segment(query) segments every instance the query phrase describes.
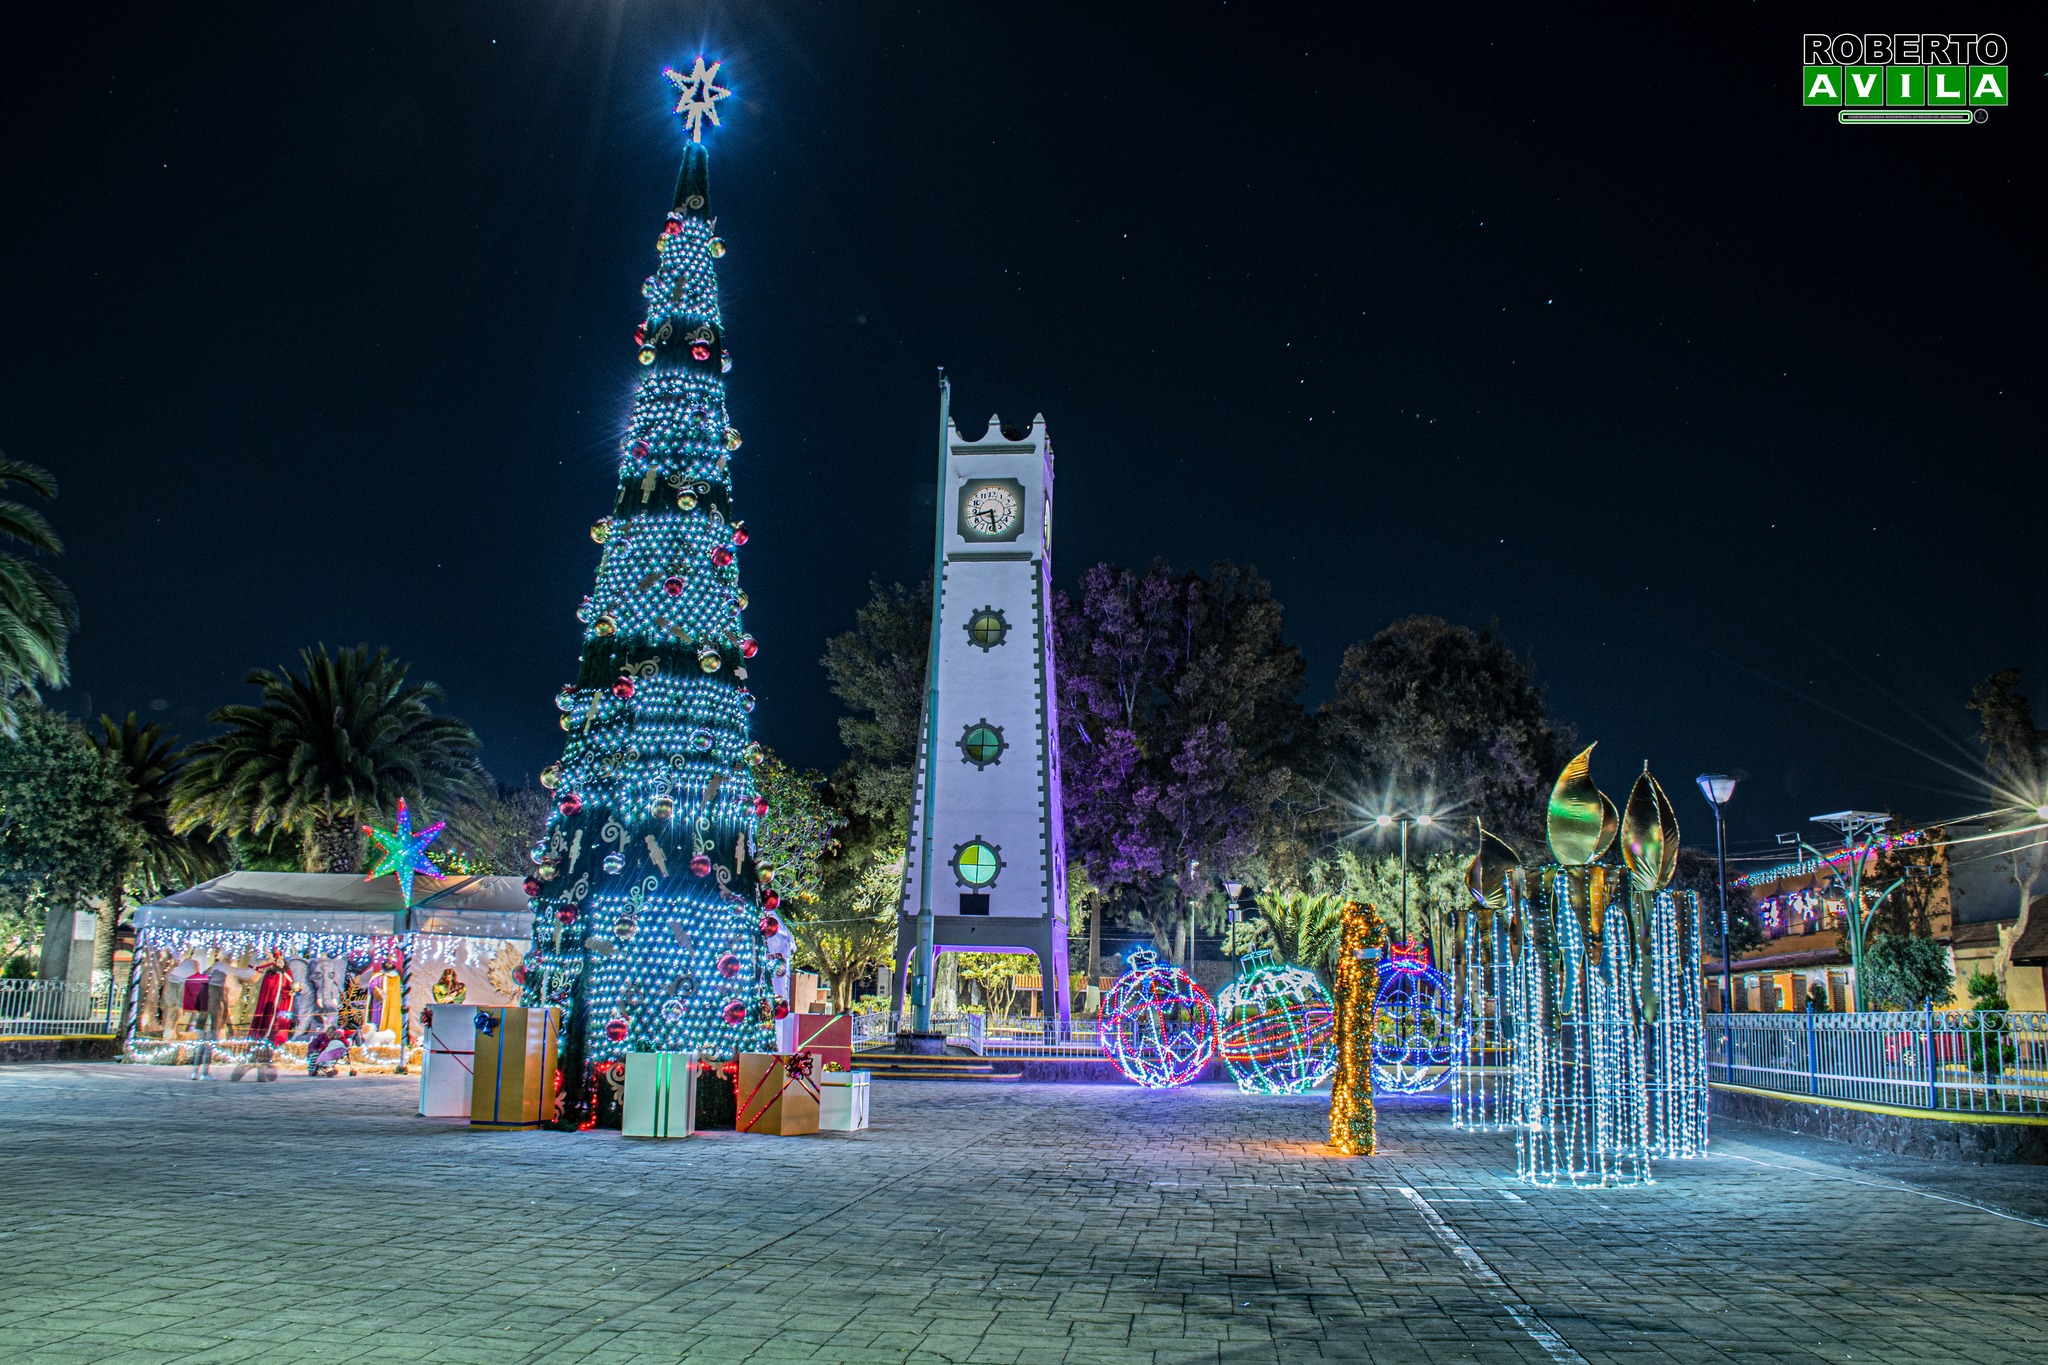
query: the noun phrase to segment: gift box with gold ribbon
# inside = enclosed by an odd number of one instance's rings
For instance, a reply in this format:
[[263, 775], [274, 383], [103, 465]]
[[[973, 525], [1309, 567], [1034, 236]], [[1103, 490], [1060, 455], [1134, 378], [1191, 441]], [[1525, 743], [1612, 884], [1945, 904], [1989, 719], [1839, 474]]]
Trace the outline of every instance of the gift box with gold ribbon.
[[557, 1038], [561, 1011], [553, 1006], [541, 1009], [507, 1006], [474, 1009], [475, 1043], [470, 1125], [482, 1129], [533, 1129], [553, 1120], [556, 1109]]
[[792, 1054], [739, 1054], [736, 1092], [738, 1111], [736, 1126], [739, 1131], [780, 1135], [815, 1134], [819, 1129], [819, 1091], [814, 1074], [815, 1060], [809, 1053], [800, 1052]]

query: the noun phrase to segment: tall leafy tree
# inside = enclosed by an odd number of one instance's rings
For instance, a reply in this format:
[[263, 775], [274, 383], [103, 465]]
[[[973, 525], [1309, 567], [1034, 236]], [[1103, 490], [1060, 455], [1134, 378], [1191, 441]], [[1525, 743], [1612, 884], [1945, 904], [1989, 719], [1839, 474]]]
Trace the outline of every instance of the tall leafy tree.
[[533, 866], [529, 851], [542, 839], [554, 804], [545, 790], [536, 786], [515, 786], [485, 779], [479, 782], [479, 791], [456, 802], [447, 812], [447, 840], [453, 851], [444, 864], [474, 875], [525, 875]]
[[1168, 897], [1180, 928], [1162, 950], [1184, 959], [1192, 901], [1214, 875], [1251, 855], [1258, 818], [1283, 787], [1306, 720], [1297, 700], [1305, 675], [1300, 652], [1283, 638], [1281, 609], [1264, 580], [1248, 567], [1218, 562], [1207, 575], [1174, 572], [1160, 560], [1141, 574], [1101, 563], [1084, 573], [1078, 597], [1057, 594], [1054, 605], [1059, 681], [1061, 759], [1068, 849], [1103, 891], [1145, 907]]
[[112, 763], [128, 793], [127, 816], [134, 826], [136, 841], [135, 857], [124, 875], [121, 890], [129, 898], [147, 901], [191, 886], [226, 871], [232, 860], [232, 849], [225, 838], [207, 831], [175, 829], [172, 817], [174, 789], [188, 756], [157, 722], [142, 723], [133, 711], [118, 724], [106, 714], [99, 717], [100, 731], [91, 740]]
[[1552, 726], [1529, 665], [1491, 632], [1476, 632], [1432, 616], [1414, 616], [1398, 622], [1345, 650], [1335, 694], [1320, 713], [1324, 741], [1340, 765], [1341, 776], [1365, 799], [1391, 791], [1403, 805], [1430, 804], [1480, 818], [1488, 828], [1522, 848], [1543, 846], [1543, 798], [1569, 753], [1567, 739]]
[[0, 737], [0, 957], [22, 962], [53, 910], [93, 908], [105, 917], [138, 853], [139, 839], [131, 813], [132, 797], [117, 759], [101, 751], [80, 726], [36, 703], [18, 705], [14, 732]]
[[906, 836], [923, 707], [932, 607], [929, 577], [915, 589], [871, 580], [869, 600], [857, 611], [855, 628], [830, 639], [821, 661], [834, 691], [849, 712], [839, 720], [839, 733], [850, 758], [833, 777], [834, 792], [849, 814], [877, 819], [900, 830], [899, 839]]
[[[2029, 699], [2019, 691], [2021, 669], [2000, 669], [1975, 688], [1967, 707], [1978, 713], [1986, 779], [2009, 825], [2019, 829], [2040, 823], [2039, 809], [2048, 808], [2048, 734], [2035, 724]], [[2022, 932], [2030, 905], [2048, 867], [2048, 847], [2036, 833], [2017, 833], [2000, 858], [2017, 890]]]
[[[68, 589], [44, 566], [23, 552], [57, 556], [64, 546], [41, 512], [10, 498], [0, 497], [0, 732], [11, 737], [17, 730], [17, 694], [25, 692], [33, 699], [39, 686], [61, 686], [69, 679], [66, 649], [79, 619], [75, 601]], [[46, 499], [55, 499], [58, 491], [54, 476], [37, 465], [0, 454], [0, 493], [22, 487]]]
[[475, 758], [480, 743], [469, 725], [431, 709], [444, 695], [436, 684], [407, 682], [407, 666], [381, 649], [373, 655], [365, 645], [331, 654], [325, 646], [301, 651], [301, 671], [254, 669], [244, 681], [261, 689], [260, 702], [223, 707], [209, 718], [225, 732], [195, 746], [176, 788], [173, 828], [262, 835], [274, 829], [298, 837], [308, 871], [354, 872], [362, 860], [361, 820], [391, 811], [403, 796], [428, 809], [481, 795], [483, 779]]

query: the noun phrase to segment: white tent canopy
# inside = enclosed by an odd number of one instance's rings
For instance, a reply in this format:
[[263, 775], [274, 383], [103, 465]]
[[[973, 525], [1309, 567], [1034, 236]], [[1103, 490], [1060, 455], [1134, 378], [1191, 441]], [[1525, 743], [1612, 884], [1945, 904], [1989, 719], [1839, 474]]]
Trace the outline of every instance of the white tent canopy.
[[416, 877], [413, 907], [404, 906], [395, 875], [366, 879], [350, 874], [292, 873], [237, 871], [137, 908], [134, 921], [139, 934], [152, 928], [347, 935], [425, 934], [526, 940], [530, 935], [531, 909], [520, 878], [503, 876]]

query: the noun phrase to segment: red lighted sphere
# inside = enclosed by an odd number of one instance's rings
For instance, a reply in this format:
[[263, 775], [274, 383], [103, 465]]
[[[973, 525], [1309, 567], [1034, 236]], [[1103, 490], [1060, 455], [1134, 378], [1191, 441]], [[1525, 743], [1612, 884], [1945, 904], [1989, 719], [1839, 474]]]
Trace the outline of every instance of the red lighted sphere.
[[560, 800], [558, 807], [561, 813], [566, 816], [573, 816], [579, 813], [583, 804], [579, 795], [572, 793]]
[[748, 1008], [744, 1001], [736, 999], [728, 1001], [722, 1009], [722, 1018], [727, 1025], [736, 1026], [744, 1022], [748, 1014]]
[[733, 551], [723, 546], [714, 548], [710, 556], [714, 565], [722, 568], [730, 565], [734, 559]]
[[625, 1040], [629, 1031], [629, 1023], [623, 1019], [613, 1019], [606, 1024], [605, 1031], [607, 1038], [613, 1042], [621, 1042]]
[[613, 695], [622, 700], [629, 700], [635, 695], [635, 687], [630, 678], [622, 677], [611, 688]]
[[772, 889], [766, 892], [763, 898], [763, 903], [766, 908], [772, 910], [780, 907], [780, 895]]
[[663, 586], [666, 593], [672, 598], [680, 596], [684, 588], [684, 580], [678, 576], [670, 576], [665, 579]]
[[743, 522], [734, 526], [731, 535], [732, 543], [736, 546], [743, 546], [749, 542], [749, 534]]
[[781, 925], [778, 917], [772, 914], [762, 916], [758, 926], [759, 932], [763, 938], [772, 938], [780, 931]]
[[579, 907], [573, 904], [565, 904], [558, 907], [556, 911], [556, 917], [559, 923], [566, 925], [574, 923], [577, 917]]
[[692, 873], [699, 877], [708, 876], [713, 868], [710, 858], [703, 854], [697, 854], [691, 859], [690, 866]]
[[736, 954], [726, 953], [720, 956], [716, 964], [716, 968], [721, 975], [729, 979], [737, 976], [741, 970], [742, 964]]
[[753, 811], [758, 816], [766, 815], [770, 809], [770, 804], [766, 797], [758, 795], [753, 800]]
[[778, 998], [773, 1002], [773, 1015], [776, 1020], [780, 1020], [786, 1017], [790, 1012], [790, 1007], [787, 1001]]
[[758, 650], [758, 643], [751, 635], [742, 637], [740, 648], [743, 657], [750, 659], [755, 656]]
[[523, 892], [529, 897], [538, 897], [542, 892], [543, 886], [538, 878], [529, 876], [523, 881]]

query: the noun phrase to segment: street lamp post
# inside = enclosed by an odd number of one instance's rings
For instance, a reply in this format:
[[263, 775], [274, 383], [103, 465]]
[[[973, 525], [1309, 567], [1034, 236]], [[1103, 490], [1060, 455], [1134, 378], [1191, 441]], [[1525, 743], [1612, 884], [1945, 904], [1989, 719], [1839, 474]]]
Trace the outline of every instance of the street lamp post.
[[1732, 1008], [1732, 965], [1726, 891], [1725, 836], [1725, 806], [1731, 798], [1738, 778], [1723, 774], [1702, 774], [1696, 780], [1703, 794], [1715, 811], [1717, 842], [1717, 887], [1719, 896], [1721, 952], [1723, 963], [1721, 994], [1728, 1082], [1733, 1083], [1733, 1049], [1731, 1021], [1727, 1018]]
[[1401, 937], [1404, 944], [1409, 943], [1408, 918], [1408, 854], [1409, 830], [1411, 826], [1431, 827], [1435, 822], [1430, 814], [1413, 815], [1404, 813], [1399, 815], [1383, 813], [1375, 817], [1375, 822], [1382, 830], [1398, 824], [1400, 833], [1401, 897]]

